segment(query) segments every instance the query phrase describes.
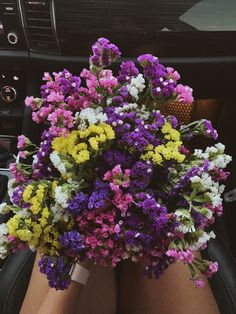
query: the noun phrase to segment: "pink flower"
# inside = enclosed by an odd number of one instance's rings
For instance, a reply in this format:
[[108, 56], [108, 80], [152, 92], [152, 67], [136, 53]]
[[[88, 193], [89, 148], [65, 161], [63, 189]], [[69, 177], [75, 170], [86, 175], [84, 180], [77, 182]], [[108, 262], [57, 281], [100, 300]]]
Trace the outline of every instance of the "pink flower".
[[204, 287], [205, 283], [204, 281], [200, 279], [197, 279], [193, 282], [195, 282], [195, 286], [198, 288], [200, 288]]
[[191, 104], [193, 101], [194, 100], [192, 95], [192, 91], [193, 91], [189, 86], [185, 86], [181, 84], [178, 84], [175, 88], [174, 93], [177, 94], [177, 101], [182, 102], [187, 104]]
[[44, 72], [44, 75], [42, 79], [44, 81], [51, 81], [52, 79], [51, 75], [47, 72]]
[[115, 191], [115, 192], [119, 190], [119, 185], [115, 184], [111, 182], [109, 185], [110, 185], [111, 189], [111, 190]]
[[30, 142], [27, 137], [23, 136], [25, 135], [20, 135], [19, 137], [18, 135], [18, 139], [17, 148], [19, 149], [24, 148], [26, 144], [29, 144]]
[[119, 233], [121, 229], [120, 230], [120, 225], [118, 224], [116, 224], [114, 228], [114, 232], [117, 233]]
[[19, 151], [19, 157], [23, 159], [26, 159], [26, 152], [24, 151]]
[[25, 105], [31, 107], [33, 106], [34, 101], [34, 97], [32, 96], [27, 96], [25, 100]]
[[58, 102], [58, 103], [63, 101], [64, 99], [64, 95], [61, 94], [57, 92], [52, 91], [47, 97], [47, 101], [50, 102]]
[[112, 174], [115, 176], [122, 174], [122, 170], [120, 165], [116, 165], [112, 170]]
[[70, 111], [59, 108], [58, 108], [48, 116], [48, 121], [50, 121], [52, 125], [52, 126], [63, 127], [71, 128], [74, 126], [73, 121], [74, 121], [74, 117], [72, 116], [72, 112]]
[[178, 81], [180, 78], [180, 74], [171, 67], [167, 67], [166, 69], [167, 71], [168, 77], [176, 81]]
[[209, 278], [213, 277], [211, 276], [218, 271], [218, 263], [216, 262], [209, 262], [208, 268], [205, 274], [207, 274], [205, 275]]
[[103, 180], [110, 181], [108, 180], [112, 179], [112, 172], [111, 171], [107, 171], [104, 175]]

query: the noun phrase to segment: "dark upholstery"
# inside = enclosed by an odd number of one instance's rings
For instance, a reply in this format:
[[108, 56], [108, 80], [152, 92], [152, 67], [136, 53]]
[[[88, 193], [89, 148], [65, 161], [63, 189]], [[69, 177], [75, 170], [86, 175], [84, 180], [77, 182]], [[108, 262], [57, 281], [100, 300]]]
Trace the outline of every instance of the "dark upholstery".
[[0, 273], [0, 314], [15, 314], [19, 313], [22, 304], [28, 285], [35, 257], [35, 254], [29, 250], [25, 250], [11, 255], [6, 261]]
[[202, 256], [218, 262], [219, 266], [219, 270], [209, 281], [216, 300], [221, 313], [224, 314], [236, 314], [236, 262], [231, 254], [228, 250], [223, 241], [222, 242], [219, 236], [214, 240], [210, 241], [208, 248]]

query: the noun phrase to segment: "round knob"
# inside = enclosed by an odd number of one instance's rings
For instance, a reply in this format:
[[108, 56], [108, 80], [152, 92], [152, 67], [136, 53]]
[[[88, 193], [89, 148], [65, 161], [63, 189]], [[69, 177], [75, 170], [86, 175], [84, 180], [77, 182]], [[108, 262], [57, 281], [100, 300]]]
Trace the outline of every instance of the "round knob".
[[13, 32], [9, 32], [7, 35], [8, 42], [13, 45], [17, 44], [18, 40], [18, 36], [17, 33]]
[[17, 93], [15, 89], [16, 88], [14, 88], [10, 86], [3, 86], [1, 89], [0, 95], [1, 95], [2, 100], [9, 103], [14, 101], [16, 99]]

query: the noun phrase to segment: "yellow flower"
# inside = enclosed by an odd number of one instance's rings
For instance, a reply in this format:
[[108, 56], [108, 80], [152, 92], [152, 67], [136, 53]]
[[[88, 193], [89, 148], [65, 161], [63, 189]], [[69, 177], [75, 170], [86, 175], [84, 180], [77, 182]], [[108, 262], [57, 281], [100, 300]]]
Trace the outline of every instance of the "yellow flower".
[[107, 124], [101, 124], [104, 129], [106, 135], [108, 140], [111, 140], [115, 138], [115, 133], [111, 126]]
[[80, 151], [78, 155], [77, 155], [75, 159], [78, 164], [84, 163], [85, 162], [89, 160], [90, 158], [90, 154], [88, 150], [84, 150]]
[[32, 185], [28, 185], [25, 189], [23, 193], [23, 201], [27, 203], [29, 200], [31, 196], [33, 191], [33, 187]]
[[17, 232], [21, 218], [22, 217], [18, 214], [15, 215], [11, 218], [8, 220], [7, 225], [8, 230], [10, 235], [16, 237], [17, 237]]
[[16, 234], [17, 236], [20, 240], [28, 242], [29, 241], [32, 239], [33, 235], [31, 231], [26, 229], [19, 229], [21, 230], [17, 230]]
[[89, 140], [90, 146], [91, 144], [92, 149], [97, 150], [99, 149], [98, 142], [95, 137], [91, 137]]
[[58, 137], [54, 138], [52, 142], [52, 146], [53, 150], [57, 151], [57, 152], [62, 154], [66, 154], [68, 149], [68, 139], [64, 137]]

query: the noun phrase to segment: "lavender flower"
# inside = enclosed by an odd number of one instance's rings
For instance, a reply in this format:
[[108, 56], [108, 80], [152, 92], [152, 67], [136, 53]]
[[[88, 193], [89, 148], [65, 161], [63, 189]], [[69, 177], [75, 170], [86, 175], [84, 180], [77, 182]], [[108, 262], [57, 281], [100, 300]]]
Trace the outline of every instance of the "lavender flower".
[[212, 123], [208, 120], [203, 120], [202, 129], [203, 134], [207, 137], [212, 138], [215, 140], [217, 139], [218, 135], [217, 131], [213, 128]]
[[79, 192], [75, 197], [68, 202], [68, 207], [65, 209], [72, 214], [77, 215], [75, 214], [80, 214], [80, 212], [88, 208], [88, 195], [82, 192]]
[[106, 67], [110, 66], [112, 62], [116, 60], [120, 56], [120, 52], [117, 46], [113, 44], [110, 43], [108, 39], [104, 38], [99, 38], [97, 42], [92, 46], [93, 55], [91, 56], [89, 60], [90, 64], [96, 67]]
[[122, 62], [119, 73], [118, 77], [118, 81], [120, 84], [129, 83], [131, 82], [131, 78], [133, 77], [137, 77], [139, 73], [139, 72], [134, 63], [135, 62], [130, 61], [126, 61], [128, 62]]
[[122, 150], [114, 149], [110, 149], [109, 151], [105, 152], [104, 156], [103, 156], [105, 160], [108, 164], [109, 168], [113, 168], [117, 165], [119, 165], [123, 168], [130, 168], [134, 162], [135, 158], [130, 154], [129, 153]]
[[95, 186], [90, 196], [89, 197], [88, 204], [88, 208], [91, 209], [110, 206], [109, 205], [109, 202], [111, 191], [109, 184], [110, 183], [108, 183], [98, 180], [95, 181]]
[[55, 288], [57, 290], [63, 290], [67, 289], [71, 282], [71, 279], [69, 273], [72, 265], [66, 257], [59, 256], [57, 257], [53, 257], [45, 255], [41, 259], [38, 263], [40, 270], [40, 272], [46, 275], [48, 280], [49, 285], [51, 288]]
[[79, 253], [80, 254], [83, 254], [85, 250], [85, 246], [83, 243], [83, 239], [80, 234], [80, 233], [75, 230], [71, 230], [73, 231], [65, 232], [59, 236], [59, 240], [63, 250], [66, 255], [72, 257], [77, 257]]
[[149, 184], [153, 174], [153, 167], [151, 163], [149, 162], [145, 162], [139, 161], [135, 163], [131, 169], [130, 174], [130, 189], [133, 190], [143, 190], [147, 188], [148, 184]]

